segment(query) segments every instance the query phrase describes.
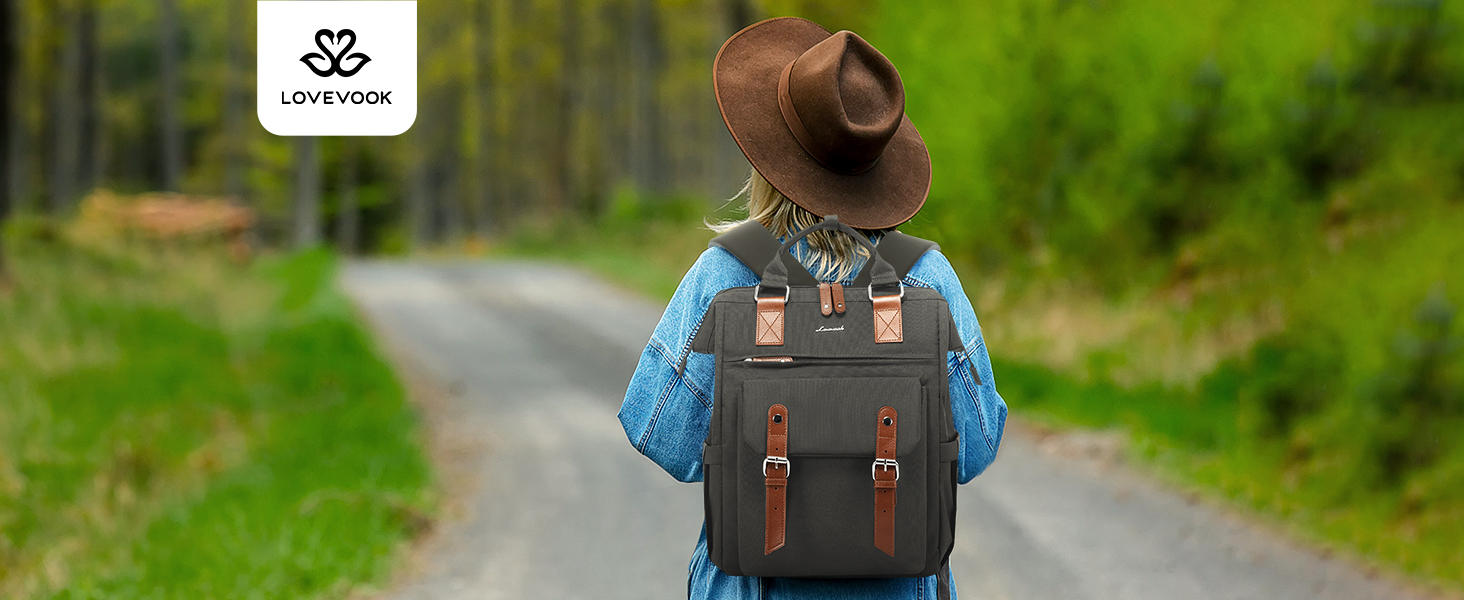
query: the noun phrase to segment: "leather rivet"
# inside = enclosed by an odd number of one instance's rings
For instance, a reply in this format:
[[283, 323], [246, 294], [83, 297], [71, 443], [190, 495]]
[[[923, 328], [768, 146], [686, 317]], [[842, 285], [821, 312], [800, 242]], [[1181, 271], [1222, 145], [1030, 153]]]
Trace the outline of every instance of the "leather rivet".
[[[778, 414], [780, 415], [774, 415], [773, 420], [774, 423], [781, 423], [782, 421], [782, 415]], [[888, 419], [885, 420], [888, 421]]]
[[890, 426], [892, 423], [892, 419], [889, 417], [884, 417], [883, 422], [884, 426]]

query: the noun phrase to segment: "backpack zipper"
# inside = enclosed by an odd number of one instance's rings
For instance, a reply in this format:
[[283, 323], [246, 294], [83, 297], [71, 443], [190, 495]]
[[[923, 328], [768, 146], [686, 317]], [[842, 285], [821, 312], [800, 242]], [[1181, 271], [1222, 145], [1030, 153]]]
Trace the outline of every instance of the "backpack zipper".
[[[804, 360], [819, 361], [856, 361], [865, 360], [895, 362], [918, 360], [926, 360], [920, 357], [892, 356], [890, 357], [805, 357]], [[744, 358], [739, 362], [748, 363], [791, 363], [796, 361], [794, 356], [760, 356]], [[968, 370], [978, 386], [983, 385], [982, 380], [974, 364], [970, 364]]]
[[783, 355], [784, 356], [763, 356], [749, 357], [733, 362], [756, 363], [778, 363], [805, 362], [846, 362], [861, 361], [896, 362], [928, 360], [926, 357], [910, 356], [858, 356], [840, 357], [806, 356], [799, 357]]

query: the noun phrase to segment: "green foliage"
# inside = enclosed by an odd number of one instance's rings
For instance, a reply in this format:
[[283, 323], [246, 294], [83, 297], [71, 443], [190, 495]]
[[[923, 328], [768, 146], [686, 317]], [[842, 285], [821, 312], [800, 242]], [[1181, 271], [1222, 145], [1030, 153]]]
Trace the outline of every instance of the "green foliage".
[[230, 264], [217, 249], [96, 245], [31, 221], [9, 229], [16, 288], [0, 299], [0, 426], [0, 595], [10, 598], [123, 598], [342, 597], [355, 587], [383, 580], [402, 541], [425, 525], [429, 471], [418, 442], [415, 419], [394, 376], [375, 351], [344, 298], [334, 288], [334, 259], [323, 251], [262, 260], [247, 269]]
[[[1461, 4], [1435, 0], [1179, 3], [1158, 1], [1096, 2], [999, 0], [979, 3], [885, 2], [870, 37], [900, 67], [907, 91], [907, 110], [930, 147], [936, 173], [930, 200], [910, 228], [942, 240], [943, 247], [969, 261], [1049, 269], [1062, 276], [1095, 281], [1112, 292], [1164, 279], [1185, 248], [1218, 239], [1236, 240], [1225, 261], [1244, 264], [1264, 263], [1274, 246], [1263, 239], [1296, 236], [1293, 219], [1318, 219], [1306, 201], [1333, 196], [1358, 179], [1402, 177], [1411, 133], [1388, 122], [1425, 123], [1422, 106], [1436, 106], [1457, 127], [1464, 103], [1457, 84], [1464, 76]], [[1450, 160], [1464, 160], [1464, 149], [1450, 148]]]
[[1358, 67], [1351, 85], [1362, 92], [1378, 95], [1394, 94], [1407, 96], [1456, 95], [1464, 90], [1464, 79], [1458, 69], [1464, 65], [1457, 57], [1457, 22], [1449, 20], [1458, 17], [1457, 11], [1452, 14], [1445, 12], [1444, 0], [1375, 0], [1373, 10], [1359, 23], [1357, 34], [1359, 49]]
[[1230, 373], [1235, 365], [1221, 366], [1219, 377], [1235, 376], [1243, 380], [1237, 391], [1242, 407], [1247, 410], [1240, 417], [1247, 431], [1262, 439], [1285, 439], [1293, 433], [1299, 421], [1315, 415], [1330, 403], [1343, 386], [1340, 379], [1343, 370], [1336, 340], [1322, 332], [1308, 336], [1293, 332], [1285, 332], [1259, 342], [1252, 351], [1247, 364], [1239, 373]]
[[617, 188], [610, 200], [609, 206], [600, 219], [600, 225], [612, 227], [636, 227], [647, 222], [695, 223], [707, 213], [708, 206], [704, 198], [686, 195], [654, 195], [643, 193], [628, 185], [624, 185]]
[[1367, 391], [1365, 398], [1378, 414], [1390, 414], [1379, 427], [1371, 450], [1383, 483], [1395, 485], [1436, 464], [1462, 442], [1457, 434], [1464, 426], [1464, 346], [1455, 326], [1456, 308], [1448, 301], [1441, 282], [1418, 307], [1412, 323], [1401, 328], [1385, 367]]

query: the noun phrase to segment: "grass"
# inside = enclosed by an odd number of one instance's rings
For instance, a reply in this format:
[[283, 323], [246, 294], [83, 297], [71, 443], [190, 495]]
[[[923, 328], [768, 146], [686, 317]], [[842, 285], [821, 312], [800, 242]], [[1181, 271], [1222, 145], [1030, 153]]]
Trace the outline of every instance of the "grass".
[[383, 581], [404, 541], [423, 528], [432, 502], [429, 466], [419, 445], [417, 423], [400, 386], [334, 284], [334, 258], [325, 251], [261, 258], [248, 268], [234, 265], [210, 244], [153, 245], [87, 236], [24, 219], [11, 228], [9, 254], [15, 287], [0, 296], [0, 504], [0, 597], [13, 598], [336, 598]]

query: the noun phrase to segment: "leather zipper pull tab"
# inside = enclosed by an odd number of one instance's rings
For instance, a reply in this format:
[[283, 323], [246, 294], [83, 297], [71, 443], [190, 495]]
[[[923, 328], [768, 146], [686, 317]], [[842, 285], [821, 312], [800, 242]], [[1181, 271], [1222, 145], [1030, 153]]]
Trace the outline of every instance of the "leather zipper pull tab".
[[[845, 313], [844, 288], [840, 283], [833, 283], [831, 292], [834, 311], [840, 314]], [[828, 315], [827, 311], [824, 315]]]
[[821, 313], [825, 316], [831, 315], [833, 310], [833, 301], [831, 291], [831, 287], [829, 283], [820, 283], [818, 287], [819, 291]]

